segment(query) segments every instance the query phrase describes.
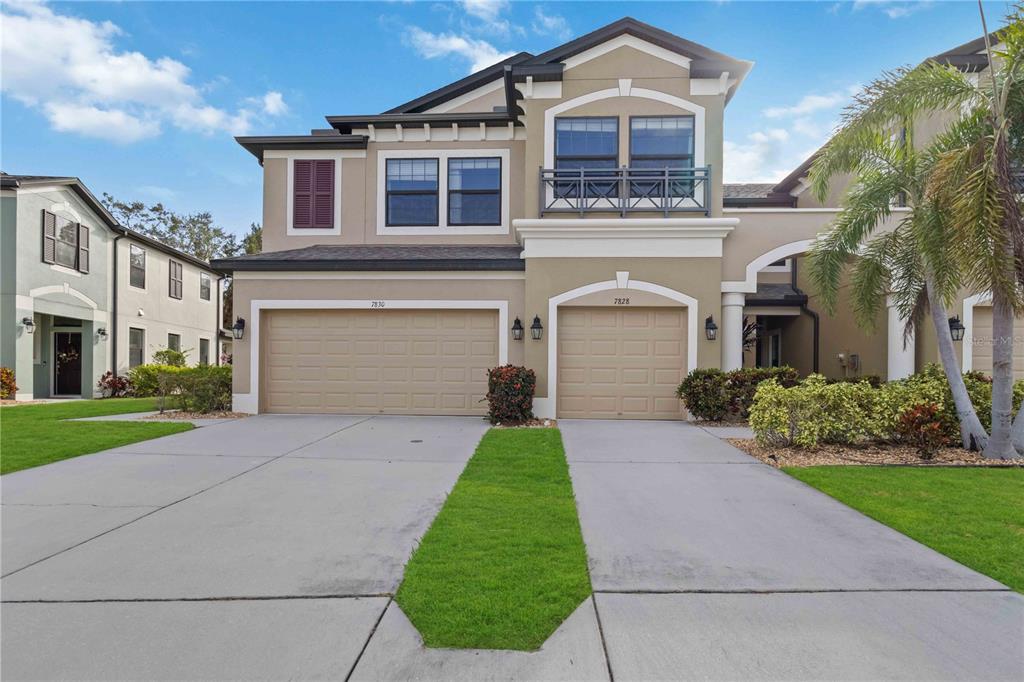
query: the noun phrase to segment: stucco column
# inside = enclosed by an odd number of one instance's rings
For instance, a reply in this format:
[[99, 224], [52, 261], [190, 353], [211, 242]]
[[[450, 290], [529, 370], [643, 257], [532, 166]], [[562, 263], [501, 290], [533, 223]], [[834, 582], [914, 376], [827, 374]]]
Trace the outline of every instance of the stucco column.
[[887, 379], [891, 381], [908, 377], [915, 372], [915, 340], [912, 332], [904, 338], [904, 330], [906, 326], [906, 319], [901, 317], [892, 296], [888, 296], [886, 301], [888, 314], [887, 323]]
[[723, 293], [722, 298], [722, 370], [729, 371], [742, 368], [743, 354], [743, 310], [745, 303], [745, 293]]

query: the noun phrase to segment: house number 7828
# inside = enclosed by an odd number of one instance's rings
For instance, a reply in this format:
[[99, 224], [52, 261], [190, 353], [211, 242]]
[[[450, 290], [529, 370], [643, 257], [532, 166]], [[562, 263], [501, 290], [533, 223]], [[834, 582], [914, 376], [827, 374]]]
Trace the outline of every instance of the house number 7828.
[[615, 297], [613, 300], [614, 305], [630, 305], [630, 297]]

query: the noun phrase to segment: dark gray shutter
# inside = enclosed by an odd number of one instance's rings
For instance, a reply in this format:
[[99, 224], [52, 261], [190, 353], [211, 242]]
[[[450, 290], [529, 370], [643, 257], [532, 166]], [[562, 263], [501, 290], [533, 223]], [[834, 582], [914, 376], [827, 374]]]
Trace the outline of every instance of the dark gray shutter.
[[314, 178], [313, 227], [329, 229], [333, 227], [334, 171], [334, 160], [317, 160], [315, 164]]
[[313, 210], [314, 194], [313, 190], [314, 162], [307, 160], [294, 160], [293, 183], [293, 228], [308, 228], [313, 227]]
[[55, 263], [56, 237], [56, 216], [48, 211], [42, 210], [42, 235], [43, 239], [42, 248], [42, 261], [51, 264]]
[[89, 273], [90, 255], [90, 245], [89, 241], [90, 237], [89, 228], [78, 223], [78, 270], [83, 273]]

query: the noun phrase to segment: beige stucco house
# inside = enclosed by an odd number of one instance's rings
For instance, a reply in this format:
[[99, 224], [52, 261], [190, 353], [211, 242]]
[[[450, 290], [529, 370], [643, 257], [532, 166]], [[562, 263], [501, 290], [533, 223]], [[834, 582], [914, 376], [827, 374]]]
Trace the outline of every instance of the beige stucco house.
[[[485, 410], [486, 368], [505, 363], [523, 364], [537, 372], [536, 414], [546, 417], [677, 419], [683, 416], [674, 388], [691, 368], [786, 364], [831, 375], [905, 376], [937, 356], [925, 329], [912, 344], [903, 344], [902, 323], [893, 310], [871, 335], [858, 330], [849, 316], [830, 319], [817, 310], [799, 266], [811, 242], [836, 216], [838, 200], [817, 204], [806, 191], [806, 164], [778, 185], [724, 185], [723, 180], [723, 113], [747, 78], [752, 64], [628, 18], [538, 55], [523, 53], [381, 114], [328, 116], [329, 127], [305, 135], [238, 138], [264, 167], [264, 253], [214, 262], [234, 277], [234, 310], [245, 333], [234, 345], [234, 406], [238, 411], [433, 414], [479, 414]], [[972, 303], [961, 311], [964, 322], [979, 334], [986, 318]], [[744, 353], [744, 320], [760, 323], [756, 347]], [[964, 345], [965, 364], [985, 362]]]
[[14, 368], [19, 400], [59, 397], [90, 398], [100, 394], [96, 381], [109, 370], [122, 375], [136, 365], [152, 361], [154, 351], [166, 348], [188, 351], [188, 362], [219, 363], [220, 282], [223, 278], [209, 264], [120, 225], [77, 177], [0, 175], [0, 366]]

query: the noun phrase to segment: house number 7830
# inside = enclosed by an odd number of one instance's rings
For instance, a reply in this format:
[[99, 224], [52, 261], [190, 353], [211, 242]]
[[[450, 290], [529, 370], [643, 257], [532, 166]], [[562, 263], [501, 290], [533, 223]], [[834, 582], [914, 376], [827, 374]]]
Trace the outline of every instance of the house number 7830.
[[370, 307], [373, 308], [384, 308], [385, 306], [385, 301], [381, 300], [374, 300], [370, 302]]

